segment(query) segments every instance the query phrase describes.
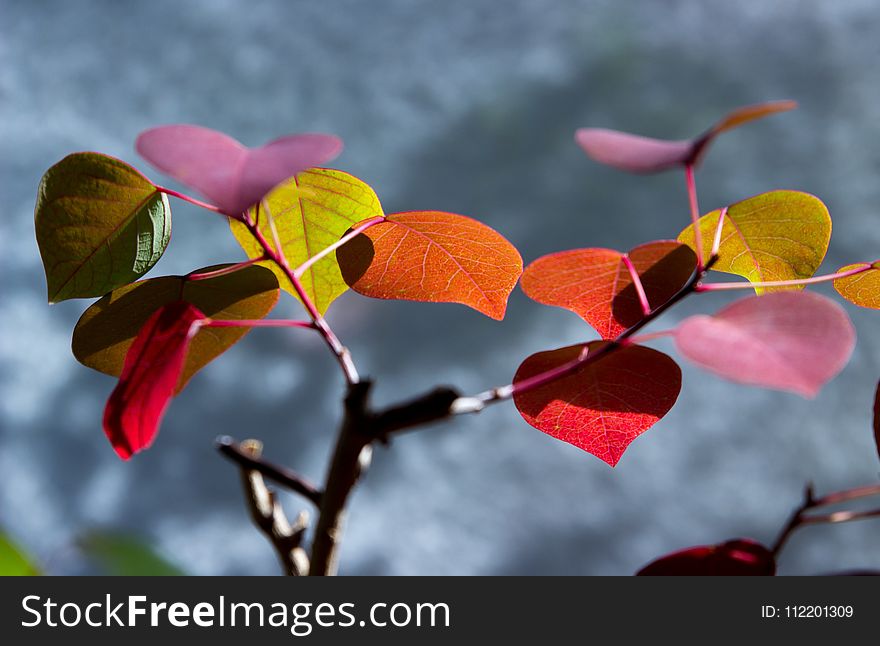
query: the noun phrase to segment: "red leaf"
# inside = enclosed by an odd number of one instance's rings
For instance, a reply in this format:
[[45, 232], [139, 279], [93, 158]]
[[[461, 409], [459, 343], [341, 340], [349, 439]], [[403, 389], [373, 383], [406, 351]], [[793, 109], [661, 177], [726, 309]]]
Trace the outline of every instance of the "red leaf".
[[839, 304], [823, 296], [808, 292], [776, 292], [761, 296], [755, 296], [737, 301], [712, 316], [698, 315], [684, 320], [675, 331], [676, 344], [682, 354], [704, 368], [737, 382], [794, 392], [806, 397], [814, 397], [824, 384], [838, 374], [848, 361], [855, 344], [855, 331], [848, 316]]
[[750, 539], [737, 539], [716, 545], [694, 547], [671, 553], [648, 564], [636, 574], [639, 576], [773, 576], [777, 570], [773, 554], [764, 546]]
[[464, 304], [496, 320], [504, 319], [508, 298], [522, 271], [522, 260], [517, 250], [501, 235], [486, 225], [465, 216], [435, 211], [420, 211], [388, 215], [385, 222], [372, 227], [337, 250], [337, 257], [345, 282], [360, 294], [374, 298], [457, 303]]
[[873, 414], [873, 419], [874, 437], [878, 452], [878, 457], [880, 457], [880, 383], [878, 383], [877, 392], [876, 390]]
[[[586, 364], [576, 372], [531, 390], [514, 393], [514, 402], [521, 415], [532, 426], [558, 439], [578, 447], [615, 466], [630, 443], [664, 416], [675, 403], [681, 388], [681, 373], [677, 364], [668, 356], [650, 348], [635, 345], [620, 348], [591, 363]], [[534, 354], [524, 361], [514, 377], [514, 386], [526, 379], [560, 366], [578, 358], [583, 347], [579, 345]], [[598, 351], [606, 342], [596, 341], [589, 344], [590, 353]]]
[[[523, 273], [521, 285], [527, 296], [540, 303], [564, 308], [577, 314], [596, 329], [603, 338], [612, 339], [644, 317], [638, 296], [620, 251], [597, 248], [587, 248], [555, 253], [540, 258], [529, 265]], [[639, 245], [628, 254], [640, 277], [650, 304], [655, 308], [666, 302], [688, 281], [695, 268], [696, 256], [689, 247], [674, 241], [657, 241]]]
[[282, 181], [307, 169], [324, 164], [337, 156], [343, 145], [337, 137], [319, 134], [292, 135], [277, 139], [261, 147], [249, 149], [236, 140], [220, 132], [194, 125], [170, 125], [150, 129], [140, 134], [136, 142], [137, 152], [154, 166], [182, 183], [198, 191], [210, 200], [225, 214], [236, 217], [263, 198], [268, 192]]
[[105, 433], [119, 456], [126, 461], [133, 454], [150, 446], [155, 438], [164, 413], [173, 395], [182, 371], [188, 346], [196, 330], [195, 322], [206, 318], [202, 312], [187, 302], [177, 301], [164, 306], [158, 310], [146, 321], [126, 354], [124, 366], [118, 382], [106, 405], [103, 424]]
[[594, 128], [583, 128], [576, 131], [575, 140], [591, 158], [603, 164], [634, 173], [653, 173], [688, 164], [696, 164], [717, 135], [753, 120], [796, 108], [797, 104], [792, 101], [774, 101], [739, 108], [725, 116], [701, 136], [688, 140], [665, 140], [650, 138], [613, 130]]

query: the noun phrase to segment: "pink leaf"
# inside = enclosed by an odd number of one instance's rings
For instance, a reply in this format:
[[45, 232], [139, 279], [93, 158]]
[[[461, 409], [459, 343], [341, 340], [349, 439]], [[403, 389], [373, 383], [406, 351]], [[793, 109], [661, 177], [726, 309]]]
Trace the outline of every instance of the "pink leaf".
[[698, 546], [671, 553], [648, 564], [636, 574], [639, 576], [773, 576], [776, 570], [775, 557], [766, 547], [750, 539], [736, 539], [717, 545]]
[[591, 158], [603, 164], [634, 173], [654, 173], [684, 164], [694, 153], [694, 142], [690, 140], [670, 141], [651, 138], [613, 130], [592, 128], [583, 128], [576, 131], [576, 141]]
[[198, 191], [210, 200], [225, 214], [236, 217], [263, 198], [270, 190], [284, 180], [310, 168], [324, 164], [337, 156], [343, 146], [336, 136], [317, 134], [292, 135], [277, 139], [261, 147], [250, 149], [223, 133], [193, 125], [170, 125], [150, 129], [140, 134], [136, 142], [136, 150], [154, 166], [182, 183]]
[[682, 354], [702, 367], [734, 381], [793, 392], [809, 398], [815, 396], [823, 385], [839, 373], [848, 361], [855, 344], [855, 331], [848, 316], [839, 304], [823, 296], [808, 292], [777, 292], [743, 299], [724, 308], [713, 316], [699, 315], [684, 320], [674, 332], [677, 346]]
[[202, 312], [187, 302], [177, 301], [164, 306], [155, 312], [142, 327], [127, 353], [120, 378], [106, 405], [103, 424], [105, 433], [119, 456], [124, 460], [129, 459], [133, 454], [150, 446], [155, 438], [165, 411], [174, 393], [183, 368], [188, 346], [197, 329], [194, 323], [206, 318]]
[[721, 133], [765, 116], [794, 109], [798, 105], [792, 101], [773, 101], [739, 108], [726, 115], [702, 135], [688, 140], [665, 140], [646, 137], [618, 131], [598, 128], [583, 128], [576, 131], [575, 140], [591, 158], [601, 163], [623, 170], [636, 173], [653, 173], [689, 164], [697, 164], [711, 142]]

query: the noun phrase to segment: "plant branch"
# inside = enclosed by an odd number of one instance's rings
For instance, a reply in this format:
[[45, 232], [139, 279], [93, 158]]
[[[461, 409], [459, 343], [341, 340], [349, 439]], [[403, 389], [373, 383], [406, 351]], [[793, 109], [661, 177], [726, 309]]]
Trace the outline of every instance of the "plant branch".
[[267, 260], [267, 258], [264, 254], [263, 256], [258, 257], [237, 263], [215, 270], [200, 273], [192, 272], [185, 276], [186, 280], [195, 281], [206, 280], [234, 273], [251, 265]]
[[358, 372], [347, 348], [343, 346], [306, 292], [300, 280], [294, 273], [286, 259], [277, 236], [277, 231], [274, 226], [274, 221], [264, 206], [270, 226], [276, 239], [277, 249], [270, 244], [254, 221], [248, 213], [243, 214], [242, 219], [243, 224], [261, 247], [266, 257], [278, 266], [289, 280], [298, 296], [308, 312], [317, 329], [336, 358], [350, 387], [360, 381]]
[[718, 257], [712, 256], [702, 269], [696, 271], [685, 285], [675, 294], [636, 323], [625, 330], [614, 339], [607, 341], [593, 352], [589, 352], [589, 345], [585, 344], [581, 353], [578, 357], [552, 369], [516, 383], [494, 388], [472, 396], [459, 398], [452, 405], [449, 414], [462, 414], [479, 412], [488, 405], [511, 398], [515, 394], [533, 390], [571, 374], [615, 351], [626, 346], [629, 339], [639, 331], [686, 297], [695, 292], [698, 284], [716, 261]]
[[697, 258], [697, 274], [704, 270], [703, 261], [702, 235], [699, 224], [700, 214], [698, 203], [694, 171], [694, 163], [691, 162], [685, 165], [685, 173], [692, 225], [694, 230], [694, 236], [695, 250]]
[[227, 320], [207, 319], [199, 323], [201, 327], [271, 327], [275, 328], [282, 327], [294, 327], [310, 329], [316, 329], [315, 324], [310, 321], [306, 321], [282, 319], [237, 319]]
[[169, 188], [153, 184], [157, 191], [177, 198], [205, 209], [211, 211], [219, 213], [225, 217], [230, 217], [225, 214], [221, 213], [217, 206], [202, 201]]
[[637, 294], [642, 309], [643, 315], [648, 316], [652, 310], [639, 275], [633, 263], [628, 254], [623, 254], [622, 261], [626, 267], [630, 275], [632, 282]]
[[369, 228], [386, 220], [385, 216], [376, 216], [363, 222], [337, 241], [311, 257], [294, 270], [294, 274], [299, 278], [314, 264]]
[[757, 288], [764, 288], [798, 286], [827, 282], [856, 275], [874, 269], [875, 263], [863, 263], [858, 266], [848, 270], [831, 274], [816, 276], [809, 278], [777, 281], [716, 283], [698, 284], [695, 291], [701, 292]]
[[790, 537], [798, 528], [808, 525], [838, 523], [880, 517], [880, 509], [874, 509], [865, 511], [847, 510], [818, 515], [808, 513], [818, 508], [837, 504], [857, 499], [880, 495], [880, 485], [875, 485], [856, 488], [833, 493], [818, 499], [814, 497], [812, 485], [808, 485], [805, 489], [803, 502], [798, 508], [794, 510], [787, 522], [780, 532], [771, 549], [772, 554], [777, 557]]
[[223, 453], [228, 456], [236, 454], [240, 469], [242, 482], [251, 515], [254, 522], [272, 544], [286, 574], [293, 576], [305, 575], [309, 570], [308, 558], [301, 544], [308, 522], [307, 513], [301, 512], [292, 525], [288, 520], [284, 511], [274, 494], [266, 485], [261, 472], [250, 467], [243, 458], [250, 457], [258, 463], [263, 446], [258, 440], [245, 440], [236, 451]]
[[313, 503], [316, 507], [320, 507], [322, 494], [312, 483], [294, 472], [284, 467], [276, 465], [263, 459], [259, 453], [255, 453], [244, 444], [240, 445], [229, 436], [220, 436], [215, 443], [217, 450], [224, 456], [244, 469], [255, 471], [298, 494]]

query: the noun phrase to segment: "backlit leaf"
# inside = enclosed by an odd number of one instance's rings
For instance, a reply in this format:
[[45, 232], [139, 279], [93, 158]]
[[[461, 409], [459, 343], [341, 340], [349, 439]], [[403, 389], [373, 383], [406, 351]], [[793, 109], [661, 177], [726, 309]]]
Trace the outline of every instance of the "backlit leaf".
[[161, 556], [145, 542], [137, 538], [113, 532], [91, 532], [78, 540], [78, 545], [83, 552], [98, 563], [105, 574], [112, 576], [184, 576], [184, 572]]
[[127, 460], [134, 454], [150, 446], [157, 435], [162, 418], [180, 380], [188, 346], [196, 330], [195, 323], [206, 318], [203, 313], [186, 301], [175, 301], [157, 310], [141, 328], [126, 354], [122, 374], [105, 407], [103, 425], [104, 431], [120, 458]]
[[648, 564], [637, 573], [638, 576], [774, 576], [776, 571], [776, 563], [772, 552], [762, 545], [750, 539], [737, 539], [716, 545], [698, 546], [671, 553]]
[[[847, 277], [835, 280], [833, 284], [838, 293], [849, 301], [859, 306], [874, 309], [880, 309], [880, 262], [873, 263], [872, 269]], [[840, 268], [837, 273], [843, 272], [854, 269], [863, 263], [859, 263]]]
[[[755, 196], [730, 206], [724, 220], [718, 260], [711, 269], [741, 276], [752, 282], [804, 279], [813, 276], [823, 260], [829, 244], [831, 232], [831, 219], [825, 205], [815, 196], [796, 191], [775, 191]], [[721, 210], [716, 210], [700, 218], [699, 222], [705, 263], [709, 260]], [[677, 237], [681, 242], [695, 249], [694, 229], [691, 224]], [[802, 289], [802, 285], [791, 287], [756, 288], [757, 293]]]
[[[596, 329], [603, 338], [612, 339], [644, 317], [638, 296], [621, 253], [613, 250], [597, 248], [588, 248], [555, 253], [540, 258], [529, 265], [522, 275], [521, 286], [526, 295], [540, 303], [564, 308], [577, 314]], [[695, 269], [696, 256], [688, 246], [672, 241], [655, 241], [637, 247], [628, 254], [638, 273], [651, 306], [655, 308], [663, 304], [687, 282]]]
[[702, 367], [737, 382], [793, 392], [806, 397], [814, 397], [823, 385], [839, 373], [847, 363], [855, 344], [855, 331], [849, 318], [841, 306], [829, 298], [810, 292], [781, 292], [759, 297], [753, 296], [732, 303], [713, 316], [699, 315], [685, 319], [674, 331], [676, 345], [682, 354]]
[[[74, 330], [72, 348], [76, 359], [87, 366], [112, 376], [120, 376], [126, 355], [140, 329], [159, 308], [179, 300], [187, 301], [209, 317], [220, 319], [260, 319], [268, 315], [276, 303], [279, 295], [278, 284], [273, 274], [265, 268], [251, 266], [232, 273], [199, 281], [189, 281], [179, 275], [144, 280], [116, 290], [100, 299], [84, 312]], [[249, 332], [248, 328], [225, 327], [200, 330], [192, 341], [176, 391], [180, 391], [197, 371], [225, 351]], [[196, 272], [211, 271], [219, 267], [209, 267]]]
[[0, 576], [36, 576], [40, 574], [40, 570], [24, 552], [4, 533], [0, 531]]
[[517, 250], [501, 235], [486, 225], [465, 216], [435, 211], [420, 211], [393, 214], [337, 250], [337, 257], [345, 282], [359, 293], [373, 298], [456, 303], [464, 304], [496, 320], [504, 319], [508, 298], [522, 271], [522, 260]]
[[319, 134], [307, 134], [284, 136], [258, 148], [249, 148], [223, 133], [194, 125], [170, 125], [150, 129], [140, 134], [136, 142], [136, 150], [154, 166], [182, 183], [198, 191], [210, 200], [225, 214], [236, 217], [256, 203], [282, 181], [307, 169], [324, 164], [337, 156], [343, 147], [338, 137]]
[[[270, 193], [266, 200], [276, 225], [284, 254], [291, 267], [295, 268], [317, 253], [334, 243], [354, 224], [371, 217], [383, 215], [382, 207], [374, 191], [364, 182], [344, 172], [328, 169], [312, 169], [286, 181]], [[336, 298], [348, 289], [334, 256], [331, 254], [312, 265], [300, 279], [304, 288], [322, 315]], [[240, 222], [230, 221], [232, 232], [250, 258], [260, 257], [264, 251]], [[296, 296], [289, 279], [273, 262], [261, 263], [274, 271], [282, 288]], [[266, 239], [274, 246], [273, 236], [265, 214], [260, 212], [259, 226]]]
[[665, 140], [646, 137], [618, 131], [599, 128], [583, 128], [576, 131], [575, 140], [591, 158], [603, 164], [634, 173], [653, 173], [698, 162], [716, 136], [723, 132], [760, 118], [796, 108], [797, 104], [792, 101], [774, 101], [740, 108], [728, 114], [700, 136], [687, 140]]
[[72, 298], [100, 296], [145, 274], [159, 259], [169, 243], [171, 231], [171, 213], [166, 197], [138, 171], [117, 159], [96, 153], [85, 152], [69, 155], [53, 166], [44, 174], [39, 187], [35, 211], [36, 235], [47, 279], [49, 302], [57, 302]]
[[[667, 355], [647, 347], [633, 345], [618, 349], [583, 367], [574, 373], [534, 389], [514, 394], [514, 402], [521, 415], [531, 425], [541, 431], [584, 450], [615, 466], [630, 443], [664, 416], [674, 405], [681, 388], [681, 373], [677, 364]], [[523, 361], [514, 378], [514, 384], [578, 358], [583, 348], [578, 345], [535, 354]], [[604, 345], [604, 340], [589, 343], [589, 352], [595, 352]]]

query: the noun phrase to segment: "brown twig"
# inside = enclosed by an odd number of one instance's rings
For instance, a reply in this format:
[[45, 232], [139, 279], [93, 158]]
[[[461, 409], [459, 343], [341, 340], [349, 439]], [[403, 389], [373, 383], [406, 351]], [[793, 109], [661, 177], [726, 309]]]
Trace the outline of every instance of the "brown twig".
[[264, 476], [304, 497], [319, 508], [321, 504], [321, 492], [310, 482], [298, 474], [288, 469], [265, 460], [259, 455], [245, 449], [229, 436], [222, 436], [216, 439], [216, 447], [221, 454], [245, 469], [256, 471]]
[[[262, 473], [237, 460], [239, 463], [243, 488], [245, 489], [247, 502], [253, 521], [268, 539], [273, 546], [286, 574], [292, 576], [306, 575], [309, 568], [308, 557], [301, 545], [308, 524], [307, 512], [300, 512], [293, 524], [289, 522], [283, 509], [272, 491], [265, 484]], [[244, 440], [234, 455], [246, 456], [258, 461], [262, 450], [262, 444], [256, 440]]]
[[798, 528], [808, 525], [838, 523], [880, 517], [880, 509], [875, 509], [863, 511], [848, 510], [819, 515], [809, 514], [811, 510], [862, 498], [880, 495], [880, 485], [866, 486], [833, 493], [820, 498], [815, 498], [812, 485], [808, 484], [805, 489], [803, 502], [793, 512], [779, 534], [771, 549], [772, 554], [777, 557], [790, 537]]

